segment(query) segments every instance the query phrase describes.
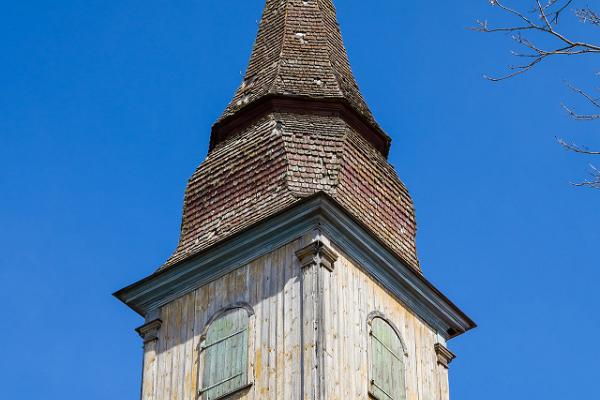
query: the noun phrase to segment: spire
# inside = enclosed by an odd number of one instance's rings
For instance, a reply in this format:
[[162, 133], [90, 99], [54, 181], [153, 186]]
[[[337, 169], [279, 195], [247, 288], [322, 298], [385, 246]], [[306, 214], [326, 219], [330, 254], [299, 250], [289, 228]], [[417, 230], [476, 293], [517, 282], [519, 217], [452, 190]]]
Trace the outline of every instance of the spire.
[[332, 0], [267, 0], [256, 40], [245, 76], [233, 99], [213, 128], [211, 149], [228, 135], [227, 123], [233, 120], [239, 122], [241, 114], [249, 110], [254, 110], [269, 99], [295, 99], [301, 101], [319, 101], [329, 106], [336, 103], [372, 131], [366, 135], [375, 146], [386, 156], [389, 149], [390, 139], [378, 126], [360, 92], [358, 86], [352, 73], [338, 24], [335, 9]]
[[176, 265], [301, 202], [318, 195], [328, 196], [360, 223], [407, 265], [421, 273], [416, 251], [416, 222], [412, 200], [408, 191], [386, 159], [391, 140], [377, 125], [361, 95], [351, 72], [337, 23], [332, 0], [267, 0], [261, 24], [244, 81], [222, 117], [213, 125], [209, 155], [191, 177], [186, 190], [179, 245], [162, 269]]

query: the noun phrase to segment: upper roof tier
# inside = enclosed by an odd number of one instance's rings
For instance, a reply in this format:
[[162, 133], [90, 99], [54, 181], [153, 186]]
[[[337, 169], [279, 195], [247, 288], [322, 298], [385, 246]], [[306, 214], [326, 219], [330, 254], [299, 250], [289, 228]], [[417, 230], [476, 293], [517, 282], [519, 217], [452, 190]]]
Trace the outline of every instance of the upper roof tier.
[[256, 40], [244, 79], [231, 102], [213, 128], [211, 140], [211, 149], [227, 137], [232, 130], [231, 123], [237, 127], [241, 114], [253, 110], [256, 115], [256, 108], [275, 98], [321, 101], [328, 110], [333, 102], [344, 107], [346, 112], [370, 129], [361, 129], [368, 140], [383, 154], [387, 155], [391, 141], [378, 125], [361, 94], [352, 72], [337, 21], [336, 12], [332, 0], [267, 0]]

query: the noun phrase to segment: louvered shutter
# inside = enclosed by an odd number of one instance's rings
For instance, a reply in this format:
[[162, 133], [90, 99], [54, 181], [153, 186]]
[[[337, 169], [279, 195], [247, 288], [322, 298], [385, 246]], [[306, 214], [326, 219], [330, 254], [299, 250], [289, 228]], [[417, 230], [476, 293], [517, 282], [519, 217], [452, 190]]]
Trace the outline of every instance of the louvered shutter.
[[248, 348], [248, 312], [244, 309], [240, 308], [226, 314], [213, 322], [208, 330], [203, 347], [204, 359], [202, 398], [206, 400], [214, 400], [232, 393], [248, 385], [247, 370]]
[[371, 374], [370, 391], [372, 396], [379, 400], [405, 400], [406, 392], [405, 385], [404, 362], [403, 358], [404, 354], [403, 347], [400, 339], [396, 334], [393, 328], [384, 320], [380, 318], [373, 318], [371, 325], [370, 339], [371, 343], [370, 368]]

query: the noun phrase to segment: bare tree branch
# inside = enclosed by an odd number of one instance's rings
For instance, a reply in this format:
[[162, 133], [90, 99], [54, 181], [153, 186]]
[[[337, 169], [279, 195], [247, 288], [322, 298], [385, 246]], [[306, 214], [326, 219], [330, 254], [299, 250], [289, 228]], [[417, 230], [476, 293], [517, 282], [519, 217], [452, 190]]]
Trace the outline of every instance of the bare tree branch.
[[[561, 16], [575, 0], [567, 0], [563, 2], [559, 0], [550, 0], [545, 5], [539, 0], [535, 0], [535, 11], [538, 15], [539, 23], [525, 13], [505, 5], [503, 0], [490, 0], [492, 5], [517, 18], [521, 23], [513, 27], [490, 27], [487, 21], [477, 21], [477, 26], [470, 29], [486, 33], [510, 32], [515, 33], [512, 37], [517, 43], [529, 49], [532, 53], [522, 54], [513, 51], [513, 55], [517, 55], [537, 59], [528, 64], [510, 67], [515, 71], [503, 76], [495, 77], [485, 76], [492, 81], [500, 81], [514, 77], [530, 70], [546, 58], [553, 56], [568, 56], [592, 53], [600, 54], [600, 44], [580, 41], [572, 39], [555, 29]], [[549, 49], [543, 49], [527, 37], [522, 35], [527, 32], [537, 32], [563, 44]], [[576, 14], [582, 22], [587, 22], [600, 26], [600, 17], [589, 8], [577, 10]], [[554, 6], [559, 6], [555, 11]]]
[[582, 96], [586, 99], [595, 107], [599, 109], [600, 109], [600, 100], [593, 98], [588, 94], [579, 88], [576, 87], [571, 84], [568, 84], [569, 88]]
[[[568, 0], [565, 4], [552, 14], [552, 21], [555, 25], [559, 23], [559, 18], [562, 13], [573, 3], [573, 0]], [[554, 0], [552, 1], [553, 5], [558, 2], [558, 0]]]
[[[572, 117], [577, 120], [584, 121], [591, 121], [600, 119], [600, 113], [588, 114], [580, 114], [575, 112], [572, 108], [567, 106], [564, 103], [562, 106], [565, 111]], [[593, 98], [593, 97], [583, 90], [567, 82], [567, 87], [584, 98], [594, 107], [600, 110], [600, 99]]]
[[590, 174], [593, 178], [590, 180], [584, 181], [580, 183], [576, 183], [572, 184], [575, 186], [582, 187], [587, 187], [591, 188], [600, 189], [600, 170], [595, 167], [596, 166], [591, 165], [590, 166], [592, 170]]
[[594, 11], [587, 7], [586, 8], [580, 9], [576, 11], [576, 14], [582, 23], [589, 23], [593, 25], [600, 26], [600, 16]]
[[591, 121], [600, 120], [600, 114], [581, 114], [577, 113], [573, 110], [564, 104], [562, 104], [562, 108], [574, 119], [580, 121]]
[[592, 155], [600, 155], [600, 151], [592, 151], [587, 148], [588, 147], [579, 146], [575, 144], [566, 142], [564, 139], [558, 138], [557, 139], [558, 141], [561, 146], [568, 150], [583, 154]]
[[[509, 74], [503, 76], [495, 77], [484, 75], [485, 78], [493, 82], [497, 82], [509, 79], [524, 73], [528, 71], [534, 67], [546, 57], [542, 57], [538, 58], [536, 56], [533, 61], [528, 64], [522, 65], [518, 65], [514, 66], [514, 65], [509, 66], [510, 69], [516, 71]], [[522, 57], [530, 57], [527, 55], [522, 55]]]
[[[470, 29], [480, 32], [489, 33], [504, 33], [511, 34], [511, 39], [526, 50], [524, 52], [512, 51], [514, 57], [529, 60], [522, 64], [508, 66], [511, 72], [505, 75], [493, 77], [484, 75], [486, 79], [496, 82], [509, 79], [529, 71], [545, 60], [551, 57], [580, 55], [587, 54], [600, 54], [600, 44], [578, 40], [558, 30], [558, 25], [563, 14], [574, 4], [576, 0], [529, 0], [534, 7], [527, 11], [521, 11], [506, 5], [503, 0], [489, 0], [492, 6], [496, 7], [516, 19], [515, 26], [490, 27], [487, 21], [477, 21], [477, 26]], [[584, 121], [600, 120], [600, 98], [595, 98], [587, 92], [567, 82], [570, 90], [582, 97], [598, 112], [586, 114], [577, 113], [572, 107], [562, 104], [563, 109], [575, 120]], [[600, 27], [600, 15], [588, 7], [572, 10], [581, 23]], [[568, 142], [562, 138], [557, 138], [558, 143], [566, 150], [584, 155], [595, 156], [600, 155], [600, 151], [591, 150], [587, 147]], [[592, 165], [592, 179], [573, 185], [584, 187], [600, 188], [600, 171]]]

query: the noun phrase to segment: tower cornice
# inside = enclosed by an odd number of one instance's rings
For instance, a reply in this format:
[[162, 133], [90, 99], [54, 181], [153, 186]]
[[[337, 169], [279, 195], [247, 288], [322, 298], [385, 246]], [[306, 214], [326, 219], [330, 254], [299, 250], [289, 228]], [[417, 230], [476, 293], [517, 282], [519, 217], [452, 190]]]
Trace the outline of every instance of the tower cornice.
[[400, 301], [417, 314], [446, 340], [462, 334], [476, 326], [474, 322], [421, 274], [409, 266], [352, 217], [334, 199], [324, 194], [320, 193], [296, 204], [274, 216], [262, 221], [229, 239], [169, 268], [161, 270], [115, 293], [116, 297], [143, 316], [196, 289], [222, 277], [242, 266], [286, 244], [293, 240], [317, 229], [326, 237], [331, 238], [331, 243], [359, 264]]

